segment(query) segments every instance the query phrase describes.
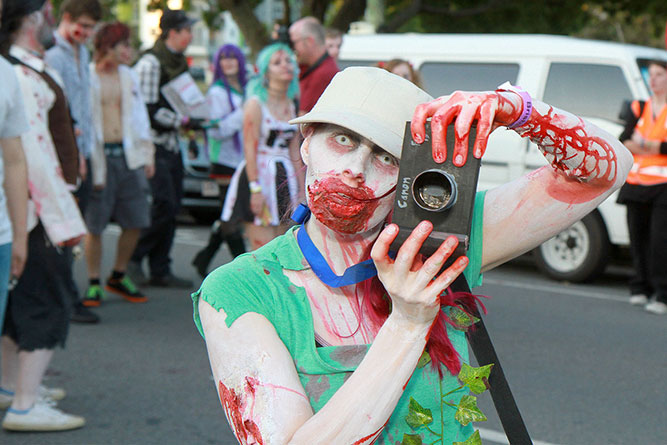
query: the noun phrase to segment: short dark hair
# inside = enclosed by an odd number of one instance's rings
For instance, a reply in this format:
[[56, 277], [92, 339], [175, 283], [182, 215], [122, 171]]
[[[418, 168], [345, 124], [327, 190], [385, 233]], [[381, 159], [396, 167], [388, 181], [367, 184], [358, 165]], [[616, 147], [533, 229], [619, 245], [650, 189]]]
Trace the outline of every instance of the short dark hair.
[[95, 60], [98, 61], [106, 55], [108, 51], [112, 49], [121, 42], [129, 41], [130, 35], [130, 28], [126, 25], [120, 22], [106, 23], [99, 29], [94, 38]]
[[103, 14], [103, 10], [99, 0], [64, 0], [60, 8], [60, 14], [68, 13], [73, 21], [85, 15], [96, 21], [101, 21]]

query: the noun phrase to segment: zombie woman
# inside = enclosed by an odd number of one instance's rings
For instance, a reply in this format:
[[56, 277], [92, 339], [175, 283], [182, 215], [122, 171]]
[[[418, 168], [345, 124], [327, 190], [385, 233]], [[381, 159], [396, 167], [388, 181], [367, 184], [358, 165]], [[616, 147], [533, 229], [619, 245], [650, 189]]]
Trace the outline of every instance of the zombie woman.
[[298, 93], [297, 68], [292, 51], [286, 44], [274, 43], [263, 49], [259, 54], [256, 63], [259, 74], [248, 82], [243, 117], [243, 143], [245, 159], [234, 174], [223, 207], [222, 220], [227, 221], [237, 219], [245, 222], [245, 234], [253, 250], [257, 249], [288, 229], [282, 219], [283, 215], [297, 203], [299, 191], [297, 176], [301, 163], [298, 152], [297, 126], [288, 122], [296, 116], [295, 99]]
[[[529, 250], [587, 214], [623, 182], [631, 164], [631, 155], [614, 137], [575, 116], [552, 107], [507, 84], [494, 91], [480, 93], [460, 92], [434, 100], [409, 81], [379, 68], [349, 68], [336, 75], [311, 112], [291, 122], [300, 123], [304, 140], [299, 151], [306, 166], [306, 195], [311, 217], [252, 254], [243, 255], [209, 275], [193, 298], [196, 323], [206, 340], [213, 374], [224, 412], [240, 443], [341, 444], [397, 443], [408, 437], [413, 442], [449, 444], [469, 438], [473, 429], [458, 422], [449, 403], [456, 404], [466, 392], [458, 390], [457, 373], [468, 358], [465, 333], [452, 328], [451, 312], [471, 295], [453, 294], [446, 289], [461, 272], [473, 287], [480, 283], [481, 272]], [[423, 143], [427, 118], [431, 118], [433, 158], [439, 163], [451, 156], [456, 167], [465, 164], [470, 125], [478, 125], [472, 154], [479, 159], [484, 153], [489, 133], [499, 127], [509, 128], [536, 143], [551, 164], [499, 188], [479, 193], [475, 202], [469, 250], [441, 273], [441, 267], [457, 246], [456, 238], [450, 237], [427, 259], [417, 253], [433, 228], [429, 222], [421, 222], [393, 256], [388, 249], [398, 232], [396, 224], [387, 224], [394, 197], [405, 122], [411, 119], [413, 140]], [[456, 118], [456, 145], [444, 146], [446, 128]]]

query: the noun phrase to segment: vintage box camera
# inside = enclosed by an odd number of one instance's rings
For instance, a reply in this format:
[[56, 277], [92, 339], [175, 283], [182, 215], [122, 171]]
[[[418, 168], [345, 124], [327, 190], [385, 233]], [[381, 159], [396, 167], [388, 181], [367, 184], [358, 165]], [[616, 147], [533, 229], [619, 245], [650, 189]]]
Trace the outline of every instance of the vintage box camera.
[[430, 236], [424, 243], [420, 252], [429, 257], [449, 235], [455, 235], [459, 241], [458, 249], [450, 256], [450, 262], [465, 254], [469, 245], [472, 214], [481, 160], [473, 157], [472, 150], [476, 134], [476, 126], [470, 130], [467, 162], [461, 167], [457, 167], [452, 164], [455, 134], [453, 123], [447, 129], [447, 160], [442, 164], [438, 164], [433, 160], [432, 153], [430, 122], [426, 124], [426, 135], [424, 143], [418, 145], [411, 137], [409, 121], [405, 129], [392, 221], [399, 226], [399, 233], [392, 245], [390, 250], [397, 251], [417, 225], [424, 220], [430, 220], [435, 228]]

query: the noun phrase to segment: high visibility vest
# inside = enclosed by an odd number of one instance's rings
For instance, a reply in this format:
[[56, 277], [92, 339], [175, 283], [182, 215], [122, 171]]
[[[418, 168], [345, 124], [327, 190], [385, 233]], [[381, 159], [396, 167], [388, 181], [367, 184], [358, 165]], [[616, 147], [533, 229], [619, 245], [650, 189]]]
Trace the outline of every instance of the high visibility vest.
[[[632, 168], [626, 180], [628, 184], [645, 185], [654, 185], [667, 183], [667, 155], [657, 154], [646, 155], [638, 154], [633, 155], [634, 160]], [[644, 109], [636, 125], [635, 129], [645, 140], [650, 141], [667, 142], [667, 106], [663, 107], [659, 115], [654, 120], [652, 106], [652, 101], [648, 100], [645, 105]], [[631, 108], [636, 117], [640, 115], [640, 106], [638, 101], [633, 101]]]

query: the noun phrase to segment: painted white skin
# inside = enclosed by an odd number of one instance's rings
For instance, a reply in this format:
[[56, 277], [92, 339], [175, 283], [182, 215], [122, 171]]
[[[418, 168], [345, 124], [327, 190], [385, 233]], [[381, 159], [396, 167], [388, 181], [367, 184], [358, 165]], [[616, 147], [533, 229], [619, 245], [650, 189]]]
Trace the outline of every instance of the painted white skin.
[[[313, 217], [306, 225], [306, 230], [336, 273], [364, 258], [370, 250], [378, 269], [378, 274], [392, 301], [393, 312], [379, 329], [355, 319], [354, 288], [329, 289], [308, 270], [287, 274], [294, 284], [304, 287], [310, 299], [316, 334], [334, 344], [352, 345], [372, 341], [372, 345], [356, 371], [317, 414], [313, 414], [289, 353], [266, 318], [255, 313], [243, 314], [229, 329], [224, 322], [226, 314], [201, 301], [199, 307], [214, 378], [247, 400], [252, 399], [242, 417], [257, 426], [264, 444], [372, 443], [391, 414], [424, 348], [426, 334], [439, 309], [437, 296], [465, 267], [467, 259], [463, 258], [432, 281], [443, 262], [454, 249], [454, 240], [447, 240], [432, 257], [422, 262], [416, 252], [432, 229], [430, 223], [421, 223], [401, 248], [395, 260], [388, 258], [388, 247], [398, 231], [393, 223], [380, 232], [386, 211], [382, 201], [371, 219], [379, 223], [354, 234], [336, 233]], [[584, 147], [589, 153], [598, 149], [594, 141], [599, 139], [615, 162], [615, 178], [576, 177], [576, 166], [554, 168], [546, 167], [487, 193], [484, 211], [483, 270], [499, 264], [535, 246], [585, 215], [623, 183], [632, 162], [630, 154], [614, 137], [571, 115], [535, 101], [530, 121], [518, 132], [531, 132], [533, 140], [540, 143], [532, 126], [551, 111], [551, 122], [566, 132], [581, 124], [590, 144]], [[347, 142], [336, 137], [337, 128], [326, 126], [306, 133], [300, 154], [308, 167], [308, 181], [334, 172], [342, 176], [345, 171], [363, 176], [364, 184], [381, 196], [389, 182], [377, 174], [378, 166], [372, 144], [360, 137], [343, 155], [333, 153], [331, 142]], [[456, 122], [467, 122], [467, 128], [457, 126], [457, 139], [465, 138], [474, 119], [466, 120], [466, 116], [479, 116], [478, 134], [485, 140], [492, 129], [513, 122], [522, 100], [514, 92], [490, 93], [463, 93], [440, 99], [418, 108], [413, 119], [413, 135], [423, 135], [423, 122], [429, 117], [449, 113], [463, 117]], [[245, 389], [248, 377], [257, 383], [253, 395]], [[554, 151], [551, 138], [541, 150]], [[347, 336], [359, 323], [363, 325], [355, 335]], [[488, 132], [479, 131], [483, 121], [490, 126]], [[522, 233], [522, 238], [506, 235], [510, 233]], [[258, 443], [251, 437], [246, 443]], [[590, 198], [582, 201], [581, 194]]]

